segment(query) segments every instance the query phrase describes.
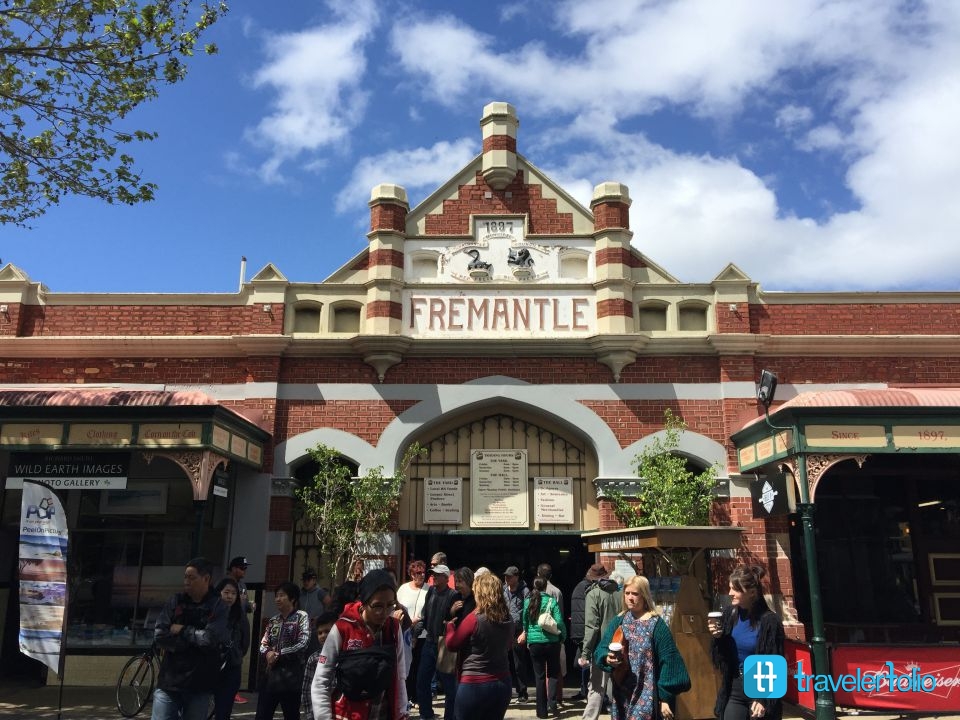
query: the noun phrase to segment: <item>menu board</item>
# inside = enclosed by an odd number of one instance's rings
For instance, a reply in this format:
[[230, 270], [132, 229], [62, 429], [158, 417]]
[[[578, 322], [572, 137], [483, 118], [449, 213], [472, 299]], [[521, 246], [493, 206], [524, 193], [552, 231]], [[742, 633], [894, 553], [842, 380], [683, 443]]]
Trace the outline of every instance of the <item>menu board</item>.
[[424, 524], [448, 524], [459, 525], [462, 521], [462, 478], [424, 478], [424, 505], [423, 520]]
[[485, 450], [473, 449], [471, 453], [471, 511], [470, 526], [476, 528], [496, 528], [529, 527], [527, 449], [503, 450]]
[[534, 477], [534, 496], [535, 522], [542, 524], [574, 524], [573, 481], [572, 477]]

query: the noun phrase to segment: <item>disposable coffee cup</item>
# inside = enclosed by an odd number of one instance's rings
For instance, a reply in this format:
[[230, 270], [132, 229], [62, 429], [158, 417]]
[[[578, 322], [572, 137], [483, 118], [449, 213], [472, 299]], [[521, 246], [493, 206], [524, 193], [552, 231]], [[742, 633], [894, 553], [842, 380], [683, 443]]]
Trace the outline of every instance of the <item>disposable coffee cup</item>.
[[718, 621], [723, 617], [723, 611], [712, 611], [707, 614], [708, 619]]
[[617, 642], [611, 642], [608, 647], [608, 651], [611, 655], [618, 656], [622, 653], [623, 647], [621, 643]]

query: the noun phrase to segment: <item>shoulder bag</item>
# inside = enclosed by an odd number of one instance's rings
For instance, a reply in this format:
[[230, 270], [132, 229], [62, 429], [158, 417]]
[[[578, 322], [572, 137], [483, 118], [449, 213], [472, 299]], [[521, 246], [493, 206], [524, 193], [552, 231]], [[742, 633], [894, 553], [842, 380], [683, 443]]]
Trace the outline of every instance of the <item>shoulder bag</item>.
[[556, 621], [551, 611], [553, 600], [554, 599], [550, 598], [544, 611], [538, 617], [537, 624], [544, 633], [550, 635], [560, 635], [560, 630]]

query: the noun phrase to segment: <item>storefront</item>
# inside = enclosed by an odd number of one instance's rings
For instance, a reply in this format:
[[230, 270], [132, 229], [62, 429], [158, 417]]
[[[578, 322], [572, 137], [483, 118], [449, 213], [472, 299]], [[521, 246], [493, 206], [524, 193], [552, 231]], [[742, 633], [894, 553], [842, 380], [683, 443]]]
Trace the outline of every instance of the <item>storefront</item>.
[[[599, 176], [586, 204], [517, 151], [520, 124], [514, 107], [494, 101], [481, 109], [479, 154], [423, 199], [411, 205], [406, 190], [385, 177], [369, 196], [369, 231], [358, 241], [356, 254], [327, 277], [289, 279], [269, 261], [231, 293], [56, 293], [17, 266], [0, 266], [0, 391], [4, 482], [55, 454], [90, 455], [127, 485], [60, 491], [71, 518], [79, 563], [72, 567], [72, 652], [119, 652], [143, 640], [158, 600], [175, 587], [182, 563], [196, 547], [219, 563], [241, 554], [251, 560], [246, 581], [264, 590], [262, 613], [274, 611], [272, 589], [316, 566], [322, 585], [332, 585], [314, 537], [299, 519], [295, 488], [310, 477], [310, 449], [331, 446], [359, 474], [380, 467], [391, 475], [413, 442], [427, 447], [429, 455], [411, 466], [394, 527], [368, 550], [366, 564], [402, 568], [408, 559], [446, 551], [452, 565], [532, 568], [544, 561], [554, 566], [556, 582], [566, 593], [592, 562], [580, 534], [618, 527], [607, 489], [636, 494], [635, 456], [662, 435], [665, 409], [688, 424], [676, 452], [695, 468], [717, 467], [711, 524], [743, 528], [741, 547], [716, 560], [713, 593], [735, 564], [749, 559], [769, 569], [771, 604], [784, 618], [789, 637], [807, 642], [803, 545], [798, 541], [795, 515], [764, 514], [753, 507], [754, 469], [760, 471], [789, 453], [775, 454], [761, 423], [745, 428], [757, 462], [746, 462], [739, 432], [757, 414], [756, 379], [769, 366], [780, 378], [783, 398], [810, 390], [960, 387], [960, 293], [767, 292], [731, 261], [711, 277], [681, 279], [687, 269], [661, 267], [632, 230], [630, 189]], [[815, 446], [810, 455], [869, 455], [864, 469], [883, 460], [886, 468], [863, 479], [855, 462], [833, 463], [816, 487], [824, 577], [870, 582], [868, 593], [836, 592], [826, 603], [831, 642], [897, 639], [920, 632], [927, 641], [950, 641], [958, 586], [955, 577], [953, 453], [932, 447]], [[10, 534], [19, 491], [8, 489], [3, 496], [4, 539], [0, 579], [8, 595], [15, 585], [15, 539]], [[21, 407], [27, 393], [103, 394], [112, 399]], [[149, 437], [150, 425], [194, 425], [193, 435]], [[200, 392], [207, 399], [175, 403], [157, 398]], [[503, 456], [515, 464], [495, 470], [479, 461]], [[870, 509], [853, 522], [843, 514], [847, 506]]]
[[[857, 667], [879, 669], [889, 660], [902, 675], [915, 666], [938, 678], [939, 692], [904, 695], [893, 692], [860, 693], [840, 692], [834, 698], [837, 704], [866, 709], [959, 711], [960, 658], [960, 390], [907, 388], [802, 393], [772, 410], [768, 422], [758, 418], [733, 436], [742, 472], [758, 472], [757, 486], [784, 472], [788, 483], [806, 482], [806, 488], [794, 487], [797, 497], [809, 497], [807, 512], [814, 526], [814, 562], [819, 574], [819, 602], [831, 673], [835, 676], [853, 673]], [[798, 531], [792, 537], [791, 556], [799, 620], [810, 626], [814, 614], [807, 570], [810, 561]], [[813, 662], [802, 646], [790, 650], [806, 660], [808, 673]]]
[[231, 509], [238, 477], [260, 466], [268, 434], [243, 417], [200, 393], [66, 389], [62, 390], [0, 391], [0, 461], [5, 469], [5, 490], [0, 501], [4, 565], [0, 591], [4, 599], [3, 663], [17, 663], [18, 608], [16, 559], [21, 487], [24, 480], [42, 481], [55, 489], [66, 511], [70, 538], [67, 560], [68, 594], [66, 649], [67, 658], [87, 654], [130, 655], [132, 647], [149, 644], [160, 607], [171, 594], [181, 589], [184, 562], [201, 553], [224, 569], [231, 526]]

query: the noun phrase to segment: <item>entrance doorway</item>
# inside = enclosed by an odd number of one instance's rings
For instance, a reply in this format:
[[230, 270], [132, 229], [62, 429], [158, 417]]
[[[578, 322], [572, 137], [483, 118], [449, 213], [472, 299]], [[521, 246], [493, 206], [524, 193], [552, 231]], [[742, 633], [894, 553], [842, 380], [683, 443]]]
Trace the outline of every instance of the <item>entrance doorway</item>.
[[594, 559], [592, 553], [588, 552], [578, 533], [458, 532], [444, 534], [407, 532], [402, 534], [406, 561], [415, 558], [428, 562], [432, 555], [439, 551], [446, 553], [451, 571], [464, 565], [474, 570], [483, 565], [502, 579], [504, 570], [511, 565], [519, 567], [523, 579], [529, 587], [536, 575], [536, 568], [541, 563], [549, 563], [553, 570], [552, 582], [563, 592], [565, 613], [569, 615], [569, 598], [576, 584], [583, 579]]

